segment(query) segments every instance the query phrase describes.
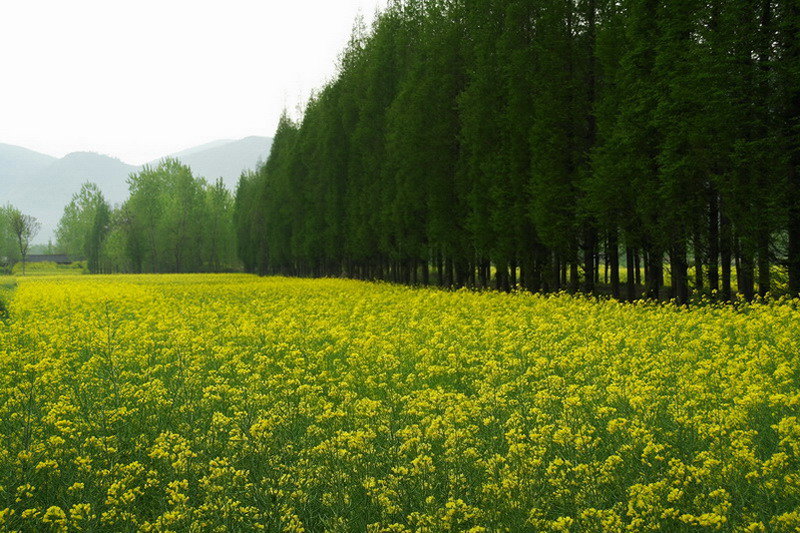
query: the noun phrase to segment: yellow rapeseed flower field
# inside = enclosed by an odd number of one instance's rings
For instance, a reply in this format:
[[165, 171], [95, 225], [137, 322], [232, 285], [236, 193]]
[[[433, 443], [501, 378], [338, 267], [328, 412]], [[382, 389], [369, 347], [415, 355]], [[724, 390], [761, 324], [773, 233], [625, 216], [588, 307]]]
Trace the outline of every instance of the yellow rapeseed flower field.
[[800, 520], [800, 318], [795, 302], [687, 309], [655, 304], [630, 305], [564, 296], [437, 291], [342, 280], [297, 280], [234, 275], [43, 277], [19, 280], [0, 341], [0, 531], [364, 531], [371, 532], [510, 531], [798, 531]]

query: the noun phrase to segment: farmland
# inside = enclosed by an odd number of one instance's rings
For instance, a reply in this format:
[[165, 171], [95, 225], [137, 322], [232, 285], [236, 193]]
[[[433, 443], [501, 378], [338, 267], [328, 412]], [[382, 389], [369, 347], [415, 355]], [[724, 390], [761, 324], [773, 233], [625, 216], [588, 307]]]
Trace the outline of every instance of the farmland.
[[568, 296], [432, 290], [353, 281], [268, 278], [237, 275], [82, 276], [20, 279], [10, 300], [7, 324], [0, 323], [0, 529], [30, 531], [431, 531], [796, 531], [800, 523], [800, 324], [795, 301], [687, 308], [647, 303], [629, 304]]

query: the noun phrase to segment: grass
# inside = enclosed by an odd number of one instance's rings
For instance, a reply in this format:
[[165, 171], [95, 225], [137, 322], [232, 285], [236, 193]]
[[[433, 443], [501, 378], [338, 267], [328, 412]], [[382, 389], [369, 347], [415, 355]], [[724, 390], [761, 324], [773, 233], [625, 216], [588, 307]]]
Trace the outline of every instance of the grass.
[[[68, 264], [58, 264], [54, 262], [48, 262], [26, 263], [25, 268], [25, 276], [59, 276], [80, 275], [87, 272], [85, 262], [81, 261]], [[16, 276], [23, 276], [23, 267], [21, 262], [17, 262], [12, 268], [11, 275]]]

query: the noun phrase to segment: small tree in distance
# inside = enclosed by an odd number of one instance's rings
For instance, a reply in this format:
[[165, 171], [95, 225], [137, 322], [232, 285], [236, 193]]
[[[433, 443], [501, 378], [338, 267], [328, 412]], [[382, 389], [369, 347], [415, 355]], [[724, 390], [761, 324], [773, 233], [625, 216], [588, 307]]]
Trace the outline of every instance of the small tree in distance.
[[25, 274], [25, 266], [28, 250], [31, 242], [38, 233], [41, 228], [41, 223], [33, 216], [24, 214], [16, 208], [10, 208], [9, 215], [11, 229], [17, 240], [22, 261], [23, 267], [23, 277]]

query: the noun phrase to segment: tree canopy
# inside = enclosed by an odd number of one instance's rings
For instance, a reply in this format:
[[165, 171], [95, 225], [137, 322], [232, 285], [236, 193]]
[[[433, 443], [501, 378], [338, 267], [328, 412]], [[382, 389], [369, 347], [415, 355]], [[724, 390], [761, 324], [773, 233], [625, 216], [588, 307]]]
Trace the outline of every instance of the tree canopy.
[[737, 292], [748, 298], [776, 290], [776, 276], [787, 279], [790, 294], [800, 292], [800, 12], [795, 2], [767, 0], [662, 3], [651, 0], [476, 0], [393, 0], [368, 31], [359, 21], [341, 58], [338, 76], [315, 94], [299, 119], [282, 118], [269, 160], [258, 172], [242, 175], [235, 202], [239, 255], [247, 271], [307, 275], [338, 275], [457, 286], [595, 291], [598, 281], [617, 297], [673, 297], [684, 303], [693, 291], [731, 298]]
[[196, 272], [221, 271], [237, 268], [233, 219], [234, 203], [232, 194], [225, 187], [220, 179], [212, 184], [192, 175], [190, 168], [173, 159], [165, 159], [154, 167], [148, 166], [128, 177], [129, 197], [122, 205], [112, 208], [96, 185], [86, 182], [66, 207], [57, 230], [57, 247], [63, 252], [86, 259], [89, 272]]

